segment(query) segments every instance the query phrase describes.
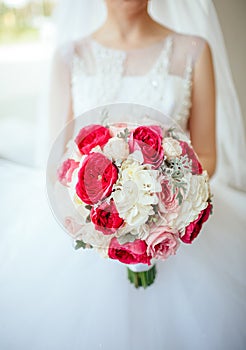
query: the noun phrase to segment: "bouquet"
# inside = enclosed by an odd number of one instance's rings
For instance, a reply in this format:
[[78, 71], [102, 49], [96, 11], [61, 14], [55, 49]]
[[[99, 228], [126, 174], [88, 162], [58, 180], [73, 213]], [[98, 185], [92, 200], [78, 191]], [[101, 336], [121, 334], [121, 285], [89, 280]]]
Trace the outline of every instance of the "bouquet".
[[128, 123], [90, 124], [82, 127], [76, 135], [69, 141], [66, 152], [57, 169], [57, 178], [61, 187], [67, 192], [68, 196], [65, 202], [69, 201], [74, 210], [73, 214], [64, 216], [62, 224], [74, 239], [76, 249], [82, 248], [95, 249], [106, 258], [114, 259], [127, 265], [128, 278], [137, 288], [141, 286], [145, 288], [154, 282], [156, 274], [156, 260], [165, 260], [176, 253], [181, 243], [191, 244], [198, 235], [204, 222], [208, 219], [212, 209], [209, 181], [207, 173], [202, 167], [188, 139], [181, 133], [173, 128], [166, 128], [159, 124], [139, 125]]

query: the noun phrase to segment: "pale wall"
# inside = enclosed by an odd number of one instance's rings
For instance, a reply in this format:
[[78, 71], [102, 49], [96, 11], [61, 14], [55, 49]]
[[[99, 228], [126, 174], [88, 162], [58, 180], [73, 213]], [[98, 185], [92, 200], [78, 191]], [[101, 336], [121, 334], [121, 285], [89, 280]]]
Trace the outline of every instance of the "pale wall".
[[235, 84], [238, 94], [242, 110], [244, 117], [245, 122], [246, 120], [246, 96], [245, 92], [246, 76], [246, 6], [246, 0], [214, 0], [214, 2], [220, 21], [224, 36], [228, 54]]

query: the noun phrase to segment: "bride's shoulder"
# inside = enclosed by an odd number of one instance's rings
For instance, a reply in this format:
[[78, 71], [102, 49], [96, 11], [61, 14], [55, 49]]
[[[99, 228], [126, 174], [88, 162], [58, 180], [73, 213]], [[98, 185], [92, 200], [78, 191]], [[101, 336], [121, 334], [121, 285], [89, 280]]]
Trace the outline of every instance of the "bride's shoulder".
[[204, 50], [210, 50], [210, 46], [208, 42], [204, 37], [196, 35], [180, 33], [178, 32], [173, 32], [173, 35], [174, 49], [177, 53], [182, 54], [185, 56], [189, 56], [192, 58], [193, 62], [195, 62]]
[[57, 47], [54, 53], [54, 56], [58, 59], [66, 63], [70, 63], [72, 60], [74, 56], [83, 56], [84, 52], [86, 52], [87, 49], [89, 44], [89, 36], [80, 39], [68, 41], [62, 44]]

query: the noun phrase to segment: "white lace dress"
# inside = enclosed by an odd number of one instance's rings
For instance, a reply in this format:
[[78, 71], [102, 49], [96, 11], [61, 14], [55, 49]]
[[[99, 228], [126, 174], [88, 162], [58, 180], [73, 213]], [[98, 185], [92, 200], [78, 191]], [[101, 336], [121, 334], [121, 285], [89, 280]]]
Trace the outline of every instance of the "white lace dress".
[[[0, 348], [6, 350], [18, 349], [37, 350], [75, 350], [84, 349], [154, 350], [208, 349], [215, 350], [246, 349], [245, 327], [246, 320], [244, 267], [245, 263], [245, 247], [243, 195], [216, 182], [212, 186], [214, 194], [214, 214], [192, 246], [182, 246], [176, 256], [158, 264], [158, 273], [155, 283], [146, 290], [137, 290], [128, 283], [124, 266], [114, 261], [103, 259], [91, 251], [75, 251], [69, 238], [60, 228], [50, 212], [44, 193], [42, 175], [28, 172], [23, 168], [4, 164], [1, 174], [1, 188], [4, 207], [0, 217], [4, 229], [0, 238]], [[187, 131], [192, 89], [192, 72], [204, 46], [204, 39], [176, 34], [149, 47], [125, 52], [104, 47], [90, 37], [66, 46], [59, 52], [60, 58], [57, 68], [63, 67], [62, 80], [68, 79], [71, 86], [71, 100], [75, 116], [79, 115], [88, 109], [98, 105], [115, 102], [131, 102], [143, 104], [158, 109], [174, 118], [183, 129]], [[61, 119], [65, 117], [69, 102], [61, 101], [63, 105]]]

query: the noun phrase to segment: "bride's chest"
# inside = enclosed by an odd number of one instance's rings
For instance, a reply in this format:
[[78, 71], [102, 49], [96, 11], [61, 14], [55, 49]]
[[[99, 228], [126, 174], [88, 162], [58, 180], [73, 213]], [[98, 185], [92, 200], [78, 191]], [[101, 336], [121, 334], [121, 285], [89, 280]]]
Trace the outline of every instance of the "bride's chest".
[[105, 104], [117, 102], [129, 102], [143, 104], [157, 109], [175, 119], [182, 127], [186, 129], [191, 103], [191, 79], [192, 71], [191, 67], [187, 66], [186, 73], [184, 77], [177, 76], [169, 73], [169, 63], [168, 46], [161, 53], [155, 63], [146, 74], [138, 74], [134, 75], [134, 71], [129, 74], [125, 74], [125, 64], [126, 56], [120, 52], [103, 52], [100, 50], [94, 51], [95, 63], [95, 67], [92, 72], [81, 58], [77, 56], [74, 57], [73, 63], [71, 84], [74, 114], [78, 116], [88, 109]]

